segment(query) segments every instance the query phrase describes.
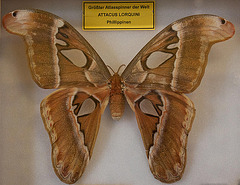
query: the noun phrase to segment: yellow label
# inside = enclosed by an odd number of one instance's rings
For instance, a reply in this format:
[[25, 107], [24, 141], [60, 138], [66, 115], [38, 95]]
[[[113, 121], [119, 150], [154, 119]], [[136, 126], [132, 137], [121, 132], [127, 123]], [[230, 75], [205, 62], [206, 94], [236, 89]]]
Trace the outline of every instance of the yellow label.
[[130, 1], [126, 2], [120, 1], [121, 2], [113, 1], [83, 1], [83, 30], [103, 30], [110, 29], [108, 30], [121, 29], [148, 29], [150, 30], [155, 28], [155, 23], [154, 16], [155, 18], [154, 9], [154, 1]]

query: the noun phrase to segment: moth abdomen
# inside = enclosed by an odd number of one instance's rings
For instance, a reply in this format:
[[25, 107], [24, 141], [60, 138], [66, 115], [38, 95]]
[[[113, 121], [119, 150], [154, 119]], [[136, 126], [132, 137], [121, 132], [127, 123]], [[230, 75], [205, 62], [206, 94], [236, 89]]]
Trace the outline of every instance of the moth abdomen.
[[110, 107], [111, 115], [114, 120], [119, 120], [122, 116], [124, 111], [125, 103], [125, 98], [122, 93], [120, 94], [114, 94], [114, 95], [110, 97], [110, 105], [109, 103]]
[[110, 100], [109, 104], [112, 117], [115, 120], [119, 120], [121, 117], [124, 111], [125, 102], [125, 98], [123, 94], [122, 85], [122, 78], [117, 74], [119, 73], [114, 73], [114, 75], [110, 78], [109, 82], [110, 80]]

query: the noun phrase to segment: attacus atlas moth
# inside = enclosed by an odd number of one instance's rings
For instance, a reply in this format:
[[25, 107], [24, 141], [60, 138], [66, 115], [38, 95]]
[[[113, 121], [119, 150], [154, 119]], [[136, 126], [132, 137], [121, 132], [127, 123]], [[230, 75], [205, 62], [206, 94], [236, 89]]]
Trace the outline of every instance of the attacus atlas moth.
[[[163, 182], [170, 183], [180, 180], [183, 174], [186, 162], [186, 150], [187, 140], [195, 114], [194, 104], [185, 94], [193, 92], [199, 85], [203, 77], [210, 49], [213, 44], [231, 38], [234, 34], [235, 30], [232, 23], [220, 17], [212, 15], [196, 15], [184, 18], [172, 23], [160, 32], [148, 42], [132, 60], [120, 76], [117, 72], [111, 75], [108, 68], [92, 46], [85, 40], [83, 36], [64, 20], [50, 13], [39, 10], [14, 10], [3, 17], [3, 26], [8, 32], [22, 36], [26, 44], [30, 67], [33, 79], [42, 89], [59, 89], [42, 100], [41, 107], [41, 115], [52, 145], [52, 161], [55, 172], [61, 181], [70, 184], [75, 183], [81, 176], [91, 157], [99, 128], [101, 116], [109, 102], [111, 114], [114, 120], [119, 120], [124, 112], [125, 99], [135, 113], [149, 163], [150, 169], [155, 178]], [[75, 65], [64, 53], [69, 50], [77, 50], [83, 53], [85, 60], [85, 64], [81, 66]], [[148, 60], [151, 55], [159, 52], [169, 54], [168, 58], [162, 62], [159, 58], [159, 65], [155, 67], [149, 65]], [[92, 104], [91, 111], [85, 111], [85, 104]]]

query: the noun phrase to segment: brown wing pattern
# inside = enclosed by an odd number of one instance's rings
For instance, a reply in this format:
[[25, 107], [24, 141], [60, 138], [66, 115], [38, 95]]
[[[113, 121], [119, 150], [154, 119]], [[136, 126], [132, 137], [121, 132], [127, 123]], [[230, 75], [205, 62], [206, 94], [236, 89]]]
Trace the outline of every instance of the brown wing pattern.
[[[186, 149], [188, 133], [190, 132], [192, 123], [195, 115], [195, 111], [194, 106], [190, 99], [183, 95], [168, 91], [162, 90], [137, 91], [137, 90], [128, 89], [125, 92], [128, 101], [135, 113], [138, 124], [142, 137], [149, 163], [150, 168], [155, 178], [163, 182], [168, 182], [166, 183], [174, 182], [180, 179], [184, 171], [186, 160]], [[147, 100], [149, 102], [148, 107], [144, 109], [144, 104], [147, 104]]]
[[[233, 24], [224, 19], [217, 16], [209, 15], [197, 15], [181, 19], [171, 24], [159, 33], [148, 43], [143, 48], [130, 63], [122, 74], [125, 84], [125, 88], [124, 93], [129, 104], [135, 113], [149, 162], [149, 165], [154, 177], [163, 182], [171, 183], [181, 179], [185, 167], [187, 138], [189, 132], [194, 118], [195, 112], [194, 106], [190, 99], [181, 93], [189, 93], [195, 90], [199, 85], [203, 76], [207, 62], [207, 58], [211, 47], [214, 43], [226, 40], [232, 37], [235, 31]], [[158, 61], [157, 67], [149, 67], [151, 66], [148, 60], [151, 55], [158, 52], [170, 54], [166, 61]]]
[[[56, 88], [76, 86], [80, 86], [84, 87], [89, 86], [98, 86], [107, 82], [107, 80], [110, 76], [108, 69], [94, 49], [90, 45], [71, 25], [62, 19], [50, 13], [39, 10], [16, 10], [4, 16], [3, 20], [3, 24], [7, 31], [11, 33], [23, 36], [27, 47], [27, 52], [29, 59], [29, 64], [34, 81], [42, 88]], [[69, 50], [73, 50], [76, 49], [82, 52], [86, 59], [85, 65], [79, 67], [66, 57], [63, 51]]]
[[[194, 91], [199, 85], [204, 74], [208, 55], [211, 47], [214, 43], [226, 40], [232, 37], [235, 31], [233, 24], [220, 17], [211, 15], [197, 15], [181, 19], [171, 24], [159, 33], [136, 55], [122, 74], [121, 87], [128, 102], [135, 113], [152, 173], [159, 181], [170, 183], [180, 179], [185, 167], [187, 138], [190, 131], [195, 114], [194, 106], [190, 99], [180, 93], [188, 93]], [[109, 100], [110, 89], [107, 85], [108, 80], [111, 76], [106, 66], [96, 52], [84, 38], [68, 23], [55, 15], [39, 10], [16, 10], [4, 16], [3, 25], [8, 32], [22, 36], [26, 42], [30, 68], [35, 82], [42, 88], [62, 88], [45, 98], [41, 104], [41, 114], [52, 145], [52, 161], [55, 172], [63, 182], [71, 184], [77, 181], [82, 174], [92, 154], [99, 127], [101, 116]], [[80, 66], [69, 59], [65, 51], [79, 50], [85, 56], [85, 64]], [[166, 61], [159, 61], [158, 67], [151, 67], [149, 57], [156, 52], [166, 53], [170, 55]], [[88, 102], [93, 106], [87, 113], [85, 109]]]
[[[55, 172], [63, 182], [71, 184], [77, 181], [81, 176], [92, 154], [92, 152], [97, 135], [99, 127], [101, 116], [108, 102], [109, 92], [107, 88], [99, 89], [98, 91], [91, 89], [86, 90], [75, 88], [69, 88], [67, 89], [61, 89], [46, 97], [41, 104], [41, 112], [45, 127], [49, 135], [52, 146], [52, 161]], [[82, 113], [86, 107], [82, 105], [88, 100], [92, 102], [93, 106], [89, 112]]]
[[[211, 47], [214, 43], [226, 40], [232, 37], [234, 33], [234, 28], [233, 24], [224, 19], [217, 16], [209, 15], [197, 15], [181, 19], [171, 24], [154, 37], [136, 56], [131, 62], [123, 73], [122, 76], [126, 83], [133, 85], [140, 88], [165, 88], [176, 92], [187, 93], [191, 92], [196, 89], [199, 85], [203, 76], [207, 62], [208, 53]], [[155, 68], [148, 67], [148, 59], [154, 52], [160, 52], [169, 53], [170, 57], [164, 61], [159, 61], [159, 66]]]

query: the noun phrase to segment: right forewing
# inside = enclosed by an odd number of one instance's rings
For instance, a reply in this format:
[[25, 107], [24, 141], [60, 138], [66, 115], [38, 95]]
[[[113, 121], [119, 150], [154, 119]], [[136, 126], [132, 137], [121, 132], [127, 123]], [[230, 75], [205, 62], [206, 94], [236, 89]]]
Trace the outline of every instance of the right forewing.
[[[195, 15], [181, 19], [171, 24], [164, 29], [145, 45], [141, 51], [136, 56], [127, 67], [123, 73], [122, 76], [125, 82], [139, 88], [149, 88], [154, 89], [162, 88], [181, 93], [189, 93], [195, 90], [199, 85], [202, 79], [207, 64], [208, 54], [211, 47], [214, 43], [226, 40], [232, 37], [235, 30], [232, 23], [220, 17], [211, 15]], [[151, 60], [152, 55], [159, 56]], [[166, 55], [166, 58], [161, 58], [162, 54]], [[152, 66], [153, 62], [156, 64]]]

